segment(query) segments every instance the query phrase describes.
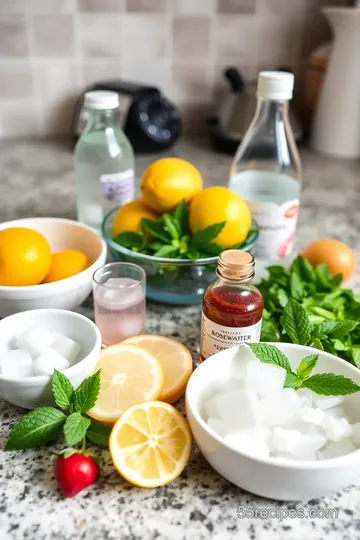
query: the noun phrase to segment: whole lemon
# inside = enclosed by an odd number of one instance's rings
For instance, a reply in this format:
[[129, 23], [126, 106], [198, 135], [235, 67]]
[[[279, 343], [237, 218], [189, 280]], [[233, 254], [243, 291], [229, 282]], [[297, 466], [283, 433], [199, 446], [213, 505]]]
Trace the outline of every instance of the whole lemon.
[[251, 215], [250, 210], [246, 202], [239, 196], [227, 188], [217, 186], [207, 188], [196, 195], [191, 202], [189, 215], [191, 230], [194, 232], [199, 229], [203, 229], [216, 223], [226, 221], [225, 226], [214, 241], [224, 249], [232, 247], [240, 243], [245, 240], [250, 229], [251, 225]]
[[158, 160], [150, 165], [145, 171], [142, 177], [141, 184], [141, 191], [145, 202], [156, 211], [161, 212], [168, 212], [175, 208], [177, 204], [184, 200], [188, 202], [199, 192], [202, 190], [202, 178], [199, 171], [190, 163], [185, 160], [171, 157]]
[[320, 264], [327, 264], [327, 265], [332, 276], [339, 273], [342, 274], [345, 280], [350, 278], [354, 274], [356, 263], [355, 255], [352, 249], [344, 243], [338, 240], [329, 238], [316, 241], [307, 246], [303, 251], [302, 254], [310, 263], [314, 267]]
[[36, 285], [42, 282], [50, 268], [51, 262], [51, 252], [50, 247], [46, 239], [38, 231], [20, 227], [14, 227], [5, 229], [0, 231], [0, 285], [5, 286], [27, 286]]
[[70, 249], [57, 252], [52, 255], [51, 265], [50, 269], [42, 283], [48, 283], [58, 281], [73, 276], [86, 269], [91, 263], [90, 259], [83, 253], [77, 250]]
[[154, 220], [158, 218], [159, 216], [153, 209], [146, 205], [144, 201], [140, 200], [135, 200], [130, 202], [119, 208], [114, 217], [112, 228], [112, 233], [113, 237], [117, 236], [119, 233], [127, 231], [136, 232], [140, 232], [142, 219], [145, 218]]

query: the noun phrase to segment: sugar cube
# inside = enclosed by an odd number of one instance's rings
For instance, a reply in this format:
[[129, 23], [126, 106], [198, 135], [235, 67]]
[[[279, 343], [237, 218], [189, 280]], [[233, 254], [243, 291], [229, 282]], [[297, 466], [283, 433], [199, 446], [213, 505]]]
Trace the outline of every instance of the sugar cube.
[[221, 437], [225, 436], [227, 432], [226, 424], [222, 421], [215, 418], [210, 417], [207, 422], [208, 425], [210, 429], [214, 431], [215, 433]]
[[234, 377], [242, 381], [245, 377], [249, 363], [256, 362], [260, 365], [260, 361], [255, 358], [246, 357], [246, 354], [248, 354], [249, 350], [245, 345], [241, 345], [238, 352], [233, 360], [232, 359], [231, 371]]
[[73, 363], [78, 355], [81, 348], [79, 344], [68, 337], [60, 334], [56, 333], [54, 342], [51, 344], [51, 348], [71, 363]]
[[17, 338], [17, 346], [21, 349], [29, 352], [34, 359], [38, 356], [45, 350], [53, 344], [54, 340], [54, 336], [47, 328], [38, 326], [33, 326], [23, 333]]
[[71, 364], [64, 358], [51, 348], [50, 347], [40, 355], [38, 357], [33, 364], [33, 370], [35, 376], [46, 375], [52, 375], [55, 368], [59, 371], [63, 371], [67, 369]]
[[256, 457], [268, 457], [270, 454], [269, 448], [267, 443], [268, 437], [268, 433], [267, 429], [257, 428], [252, 429], [238, 430], [230, 430], [224, 440], [228, 445], [237, 450], [244, 451]]
[[314, 402], [315, 407], [317, 407], [324, 410], [334, 407], [341, 404], [344, 400], [344, 396], [330, 396], [314, 394], [313, 400]]
[[296, 391], [301, 400], [303, 405], [303, 407], [308, 407], [308, 408], [312, 407], [313, 399], [313, 392], [306, 388], [302, 388]]
[[260, 408], [264, 425], [270, 427], [287, 423], [301, 408], [302, 404], [300, 399], [297, 395], [296, 391], [291, 388], [285, 388], [274, 394], [268, 395], [261, 399], [260, 404]]
[[356, 448], [350, 438], [346, 438], [338, 442], [331, 442], [324, 447], [318, 454], [318, 459], [329, 459], [338, 457], [352, 452], [356, 450]]
[[[296, 457], [307, 459], [307, 456], [312, 456], [318, 450], [322, 448], [327, 442], [327, 438], [322, 434], [318, 433], [305, 434], [301, 433], [296, 445], [293, 449], [291, 453]], [[312, 457], [308, 459], [310, 459], [314, 459]]]
[[354, 423], [356, 424], [352, 424], [352, 431], [351, 438], [354, 443], [359, 444], [360, 442], [360, 423]]
[[247, 364], [244, 382], [244, 386], [257, 394], [261, 397], [273, 393], [277, 392], [283, 389], [286, 376], [286, 370], [276, 365], [267, 364], [252, 360]]
[[220, 415], [218, 407], [218, 395], [216, 395], [206, 400], [205, 400], [203, 405], [204, 411], [207, 417], [211, 417], [213, 418], [220, 419]]
[[271, 444], [272, 451], [278, 451], [291, 453], [296, 446], [300, 438], [300, 432], [296, 430], [285, 429], [280, 426], [278, 426], [273, 429]]
[[11, 378], [16, 378], [29, 377], [33, 376], [33, 363], [32, 358], [29, 352], [22, 350], [11, 350], [1, 353], [0, 358], [1, 368], [1, 372], [3, 376]]
[[321, 426], [323, 422], [325, 415], [324, 411], [322, 409], [318, 408], [309, 408], [305, 407], [299, 411], [296, 416], [296, 419], [303, 422], [319, 426]]
[[345, 411], [343, 407], [337, 406], [326, 409], [326, 415], [328, 415], [332, 416], [336, 418], [340, 418], [345, 417], [347, 416]]
[[261, 421], [259, 406], [259, 402], [254, 392], [252, 392], [246, 389], [242, 389], [238, 390], [234, 390], [218, 396], [217, 403], [220, 419], [224, 421], [229, 429], [236, 429], [240, 430], [258, 426]]
[[347, 419], [345, 418], [336, 418], [332, 416], [327, 415], [326, 414], [322, 424], [324, 431], [325, 435], [330, 441], [337, 442], [350, 436], [352, 432], [352, 428]]

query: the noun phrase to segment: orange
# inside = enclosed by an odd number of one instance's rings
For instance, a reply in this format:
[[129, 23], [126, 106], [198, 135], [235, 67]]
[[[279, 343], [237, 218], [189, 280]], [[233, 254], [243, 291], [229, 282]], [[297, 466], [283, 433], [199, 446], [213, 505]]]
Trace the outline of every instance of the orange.
[[302, 254], [310, 263], [314, 267], [320, 264], [327, 264], [327, 265], [332, 276], [339, 273], [342, 274], [345, 280], [351, 278], [355, 271], [356, 262], [355, 255], [352, 249], [344, 243], [335, 239], [324, 239], [313, 242], [303, 250]]
[[73, 276], [86, 269], [91, 263], [90, 259], [83, 253], [77, 250], [68, 249], [57, 252], [52, 255], [51, 265], [50, 269], [43, 282], [44, 283], [48, 283], [58, 281]]
[[120, 343], [104, 348], [101, 352], [95, 370], [101, 369], [101, 376], [100, 391], [95, 406], [87, 414], [100, 422], [114, 423], [125, 410], [138, 403], [159, 398], [163, 385], [163, 372], [160, 364], [150, 352], [134, 345]]
[[119, 208], [114, 217], [112, 228], [112, 235], [115, 237], [122, 232], [140, 232], [141, 228], [141, 222], [143, 218], [155, 220], [160, 216], [142, 200], [135, 200]]
[[49, 271], [51, 263], [51, 252], [50, 247], [46, 239], [37, 231], [25, 228], [17, 227], [12, 227], [0, 231], [0, 285], [5, 286], [28, 286], [40, 284]]
[[159, 399], [169, 403], [173, 403], [179, 399], [185, 392], [187, 383], [193, 369], [191, 355], [188, 349], [182, 344], [174, 339], [162, 336], [154, 335], [139, 335], [127, 339], [122, 342], [137, 345], [149, 351], [158, 360], [162, 367], [164, 375], [164, 384]]
[[245, 240], [251, 227], [251, 213], [246, 201], [226, 187], [215, 186], [207, 188], [196, 195], [191, 202], [189, 215], [190, 221], [190, 226], [193, 232], [197, 230], [202, 229], [219, 222], [226, 222], [224, 228], [213, 241], [225, 249], [233, 247]]
[[141, 184], [141, 190], [144, 201], [155, 210], [162, 213], [172, 211], [183, 199], [187, 202], [202, 189], [202, 178], [200, 173], [192, 164], [185, 160], [172, 157], [160, 159], [151, 164], [145, 171], [142, 177]]
[[150, 401], [131, 407], [121, 416], [112, 429], [109, 442], [109, 447], [114, 466], [123, 477], [131, 483], [138, 486], [152, 488], [164, 485], [178, 477], [182, 472], [188, 462], [191, 451], [191, 433], [188, 423], [180, 413], [172, 405], [159, 401]]

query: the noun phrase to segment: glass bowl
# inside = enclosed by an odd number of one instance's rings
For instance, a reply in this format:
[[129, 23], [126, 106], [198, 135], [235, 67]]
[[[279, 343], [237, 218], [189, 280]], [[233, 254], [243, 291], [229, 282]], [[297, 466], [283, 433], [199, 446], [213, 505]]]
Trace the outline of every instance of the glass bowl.
[[[216, 278], [215, 272], [218, 256], [194, 260], [165, 258], [137, 253], [114, 242], [111, 235], [113, 219], [118, 208], [114, 208], [105, 218], [102, 224], [102, 234], [108, 246], [110, 255], [113, 261], [121, 261], [133, 263], [142, 267], [145, 271], [147, 279], [146, 286], [146, 298], [162, 303], [184, 305], [201, 303], [204, 291]], [[243, 246], [242, 250], [252, 252], [258, 237], [257, 234], [251, 241]]]

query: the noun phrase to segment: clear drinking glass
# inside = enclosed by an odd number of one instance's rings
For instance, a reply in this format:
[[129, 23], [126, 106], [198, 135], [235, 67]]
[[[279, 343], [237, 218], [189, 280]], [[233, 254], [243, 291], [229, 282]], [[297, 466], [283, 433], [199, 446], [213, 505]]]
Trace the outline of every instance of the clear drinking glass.
[[112, 345], [132, 336], [144, 333], [145, 329], [145, 316], [146, 302], [145, 298], [146, 286], [146, 275], [142, 267], [129, 263], [117, 262], [107, 264], [96, 270], [93, 276], [93, 289], [95, 321], [102, 335], [102, 341], [104, 345]]

